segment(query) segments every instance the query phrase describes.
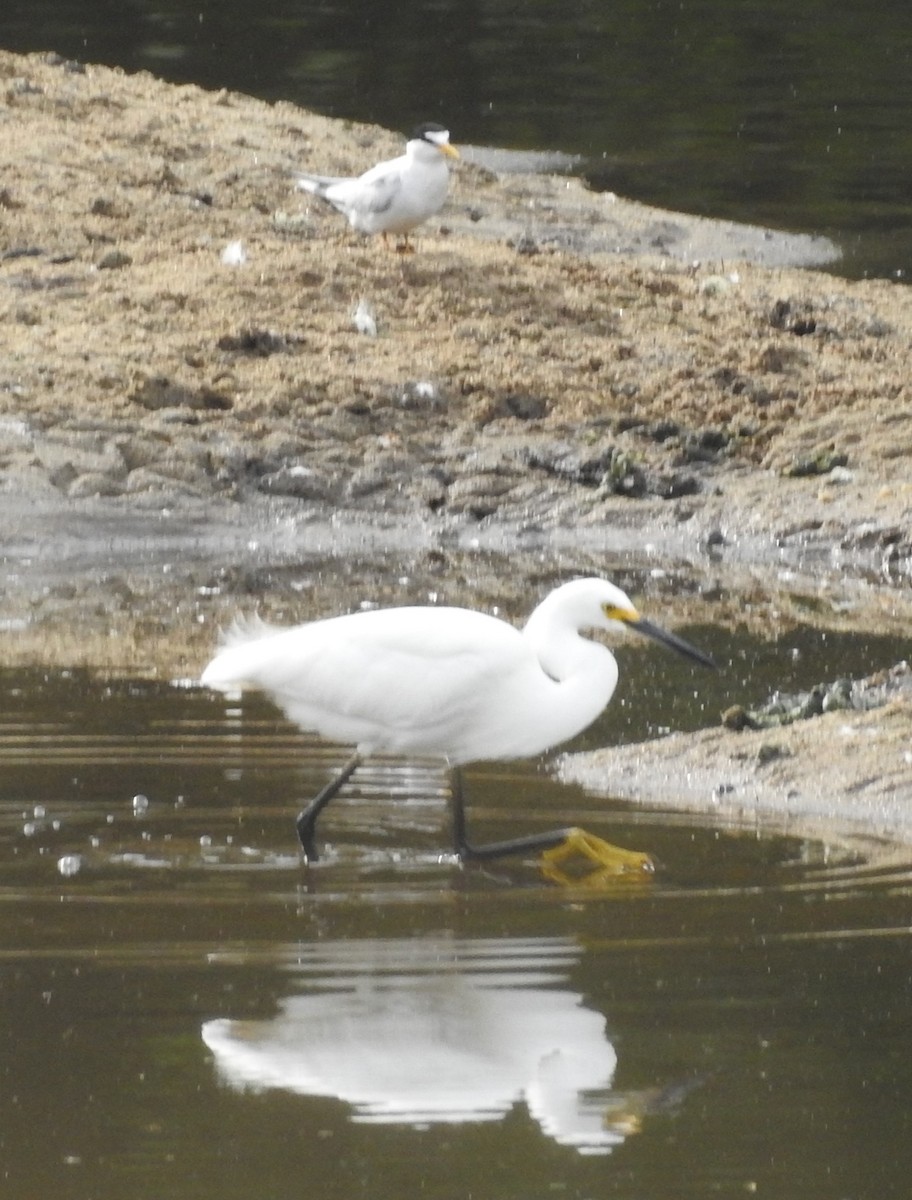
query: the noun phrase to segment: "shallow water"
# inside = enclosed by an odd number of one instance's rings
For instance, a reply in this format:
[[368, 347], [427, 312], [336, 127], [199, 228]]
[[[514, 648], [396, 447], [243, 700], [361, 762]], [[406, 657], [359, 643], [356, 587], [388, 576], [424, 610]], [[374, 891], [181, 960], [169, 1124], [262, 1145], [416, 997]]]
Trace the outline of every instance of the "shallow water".
[[[297, 859], [291, 817], [344, 756], [298, 735], [259, 700], [234, 707], [195, 688], [34, 672], [0, 674], [0, 840], [2, 927], [0, 982], [5, 1017], [0, 1062], [0, 1176], [3, 1194], [109, 1198], [285, 1196], [685, 1197], [765, 1195], [818, 1199], [904, 1196], [910, 1167], [912, 863], [870, 863], [850, 850], [702, 825], [690, 818], [630, 810], [555, 784], [532, 765], [490, 767], [468, 774], [471, 826], [480, 839], [574, 822], [660, 859], [656, 876], [597, 889], [547, 882], [532, 861], [463, 868], [447, 856], [446, 780], [432, 764], [373, 763], [322, 817], [325, 862], [307, 869]], [[631, 668], [628, 701], [635, 708], [635, 685], [654, 676]]]

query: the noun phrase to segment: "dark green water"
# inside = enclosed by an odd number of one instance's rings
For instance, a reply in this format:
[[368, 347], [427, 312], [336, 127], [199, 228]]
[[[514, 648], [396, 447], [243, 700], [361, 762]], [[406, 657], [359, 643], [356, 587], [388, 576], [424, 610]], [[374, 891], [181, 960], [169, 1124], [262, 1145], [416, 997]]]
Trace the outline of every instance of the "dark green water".
[[855, 0], [811, 0], [799, 6], [784, 0], [614, 0], [571, 0], [567, 4], [421, 0], [384, 6], [357, 0], [315, 3], [268, 0], [254, 8], [237, 0], [132, 0], [7, 0], [0, 15], [0, 45], [18, 50], [53, 49], [77, 59], [151, 70], [167, 78], [291, 100], [332, 115], [373, 121], [404, 130], [429, 117], [448, 124], [456, 142], [563, 151], [583, 156], [580, 169], [595, 185], [666, 207], [830, 235], [844, 250], [840, 271], [903, 278], [912, 268], [912, 15], [901, 0], [866, 7]]
[[[294, 732], [261, 700], [236, 707], [195, 688], [24, 670], [0, 674], [0, 998], [0, 1194], [101, 1200], [312, 1196], [400, 1200], [405, 1195], [494, 1198], [775, 1196], [780, 1200], [904, 1198], [911, 1168], [912, 865], [874, 862], [812, 843], [709, 828], [693, 820], [634, 811], [553, 783], [532, 764], [476, 769], [469, 776], [471, 823], [480, 840], [572, 822], [658, 857], [663, 867], [651, 881], [594, 891], [548, 884], [532, 862], [464, 869], [439, 852], [448, 845], [445, 778], [431, 765], [376, 762], [324, 813], [325, 862], [307, 869], [297, 860], [291, 816], [343, 758]], [[699, 725], [698, 704], [720, 705], [733, 684], [702, 674], [694, 704], [676, 705], [692, 683], [648, 651], [626, 659], [626, 702], [600, 736], [640, 736], [642, 726], [623, 715], [649, 706], [651, 723]], [[788, 657], [799, 685], [817, 678], [817, 655], [889, 661], [896, 646], [798, 632]], [[752, 672], [770, 671], [783, 655], [740, 638]]]

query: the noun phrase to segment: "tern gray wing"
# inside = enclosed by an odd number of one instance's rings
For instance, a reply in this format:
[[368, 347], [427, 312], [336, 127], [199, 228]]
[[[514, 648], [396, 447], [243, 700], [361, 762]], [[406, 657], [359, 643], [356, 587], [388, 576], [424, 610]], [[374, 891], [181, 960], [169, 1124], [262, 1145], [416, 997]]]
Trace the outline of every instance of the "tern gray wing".
[[297, 171], [294, 176], [298, 189], [322, 196], [327, 188], [347, 182], [346, 177], [326, 177]]

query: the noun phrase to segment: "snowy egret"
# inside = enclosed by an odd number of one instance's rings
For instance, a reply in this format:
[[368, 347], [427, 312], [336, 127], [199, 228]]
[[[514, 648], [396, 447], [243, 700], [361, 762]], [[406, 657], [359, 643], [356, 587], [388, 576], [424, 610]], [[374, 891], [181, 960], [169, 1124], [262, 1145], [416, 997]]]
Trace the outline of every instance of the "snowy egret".
[[353, 774], [364, 757], [376, 752], [439, 757], [456, 771], [453, 792], [454, 849], [461, 858], [489, 858], [522, 851], [575, 849], [603, 865], [600, 839], [565, 829], [475, 847], [468, 841], [458, 767], [469, 762], [531, 757], [573, 737], [592, 723], [609, 702], [618, 681], [617, 661], [607, 647], [580, 635], [585, 630], [633, 629], [708, 667], [713, 660], [687, 642], [644, 619], [624, 592], [601, 578], [569, 581], [549, 594], [533, 612], [522, 630], [488, 614], [455, 607], [404, 607], [363, 611], [283, 629], [257, 621], [236, 623], [201, 676], [201, 683], [224, 692], [251, 687], [265, 692], [300, 728], [357, 748], [345, 767], [298, 816], [297, 831], [306, 859], [316, 861], [315, 828], [319, 814]]
[[302, 173], [297, 174], [297, 186], [326, 201], [347, 217], [352, 228], [365, 234], [405, 234], [439, 211], [446, 199], [450, 174], [444, 157], [459, 158], [458, 151], [450, 145], [448, 131], [438, 124], [426, 123], [416, 128], [407, 144], [405, 154], [392, 160], [381, 162], [357, 178], [335, 178]]

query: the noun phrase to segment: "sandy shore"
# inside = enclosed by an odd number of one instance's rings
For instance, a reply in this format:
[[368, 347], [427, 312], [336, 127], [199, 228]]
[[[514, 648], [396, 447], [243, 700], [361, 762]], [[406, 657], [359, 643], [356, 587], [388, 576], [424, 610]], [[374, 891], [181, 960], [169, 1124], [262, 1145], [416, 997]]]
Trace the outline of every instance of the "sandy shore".
[[[396, 584], [521, 616], [539, 595], [541, 579], [633, 556], [656, 568], [651, 586], [665, 619], [746, 622], [766, 633], [795, 621], [898, 632], [909, 627], [912, 562], [912, 408], [908, 388], [912, 293], [888, 281], [854, 283], [801, 266], [830, 261], [834, 248], [817, 240], [661, 212], [588, 191], [572, 178], [528, 172], [530, 164], [471, 150], [454, 173], [451, 199], [408, 257], [346, 232], [337, 216], [291, 188], [293, 168], [351, 174], [398, 149], [392, 134], [229, 93], [217, 94], [45, 56], [0, 55], [0, 308], [5, 334], [0, 376], [0, 546], [6, 577], [0, 608], [6, 664], [87, 665], [105, 670], [195, 675], [216, 625], [242, 603], [288, 618], [341, 609], [366, 581], [379, 601], [401, 599]], [[588, 780], [647, 803], [678, 801], [713, 813], [782, 815], [795, 828], [861, 829], [909, 841], [905, 808], [912, 805], [912, 723], [907, 695], [872, 713], [827, 715], [781, 732], [782, 756], [757, 767], [757, 734], [717, 729], [606, 754]], [[349, 565], [346, 596], [317, 573], [295, 591], [283, 569], [319, 557]], [[357, 331], [351, 314], [362, 299], [376, 317], [376, 337]]]

